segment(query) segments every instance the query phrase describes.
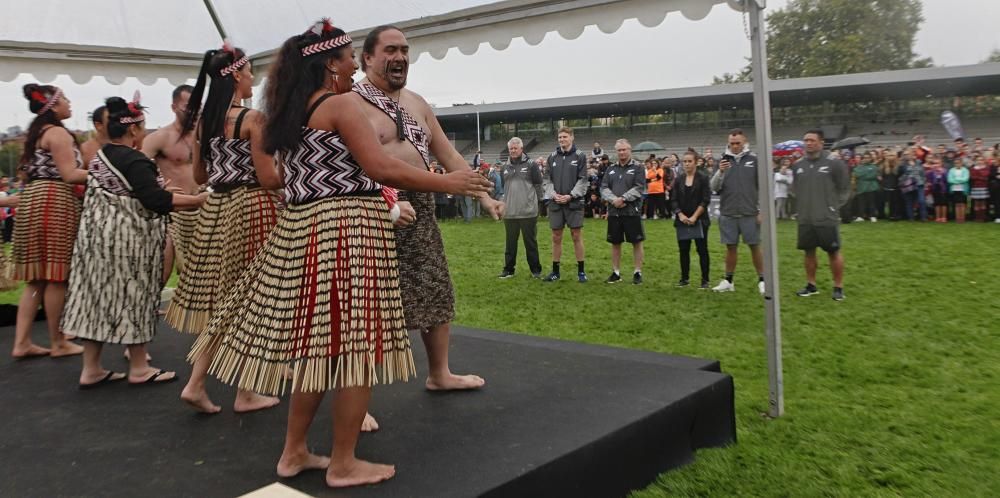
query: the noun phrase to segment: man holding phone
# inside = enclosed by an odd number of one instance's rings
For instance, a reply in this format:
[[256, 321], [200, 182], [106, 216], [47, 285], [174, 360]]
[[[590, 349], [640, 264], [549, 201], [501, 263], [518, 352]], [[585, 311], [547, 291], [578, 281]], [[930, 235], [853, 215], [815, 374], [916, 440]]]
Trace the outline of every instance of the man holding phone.
[[719, 224], [722, 243], [726, 245], [725, 270], [725, 278], [712, 290], [716, 292], [735, 292], [733, 281], [738, 257], [739, 240], [741, 236], [750, 249], [753, 263], [758, 276], [758, 290], [762, 296], [765, 292], [763, 273], [763, 260], [760, 245], [760, 225], [762, 221], [759, 207], [758, 194], [757, 169], [758, 165], [756, 156], [750, 153], [747, 143], [747, 137], [742, 129], [736, 128], [729, 133], [727, 150], [721, 157], [718, 170], [711, 179], [709, 187], [720, 195], [720, 211]]

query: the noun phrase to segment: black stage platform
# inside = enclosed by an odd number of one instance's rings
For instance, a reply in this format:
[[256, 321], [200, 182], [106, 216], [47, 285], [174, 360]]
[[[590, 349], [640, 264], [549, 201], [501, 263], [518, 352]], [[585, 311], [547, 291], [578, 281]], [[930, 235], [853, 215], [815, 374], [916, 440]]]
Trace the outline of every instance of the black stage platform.
[[[397, 477], [377, 486], [345, 490], [326, 489], [322, 472], [311, 472], [279, 482], [312, 496], [408, 496], [431, 497], [460, 496], [620, 496], [650, 483], [658, 473], [690, 462], [698, 448], [723, 446], [735, 442], [734, 383], [714, 361], [579, 344], [512, 334], [455, 328], [451, 353], [453, 370], [482, 374], [488, 385], [479, 392], [433, 394], [421, 388], [427, 365], [420, 339], [413, 337], [420, 381], [375, 388], [372, 410], [383, 428], [379, 433], [361, 436], [359, 457], [397, 464]], [[80, 358], [11, 361], [12, 326], [0, 330], [0, 497], [98, 496], [103, 497], [235, 497], [279, 481], [273, 469], [282, 447], [288, 400], [274, 410], [242, 415], [232, 413], [233, 390], [213, 382], [210, 392], [225, 412], [214, 416], [195, 415], [178, 398], [183, 382], [153, 387], [131, 387], [122, 382], [92, 391], [76, 390]], [[151, 349], [156, 366], [175, 369], [185, 378], [189, 372], [183, 358], [192, 339], [163, 326]], [[310, 440], [314, 451], [327, 454], [332, 444], [328, 400], [315, 421]], [[106, 349], [105, 366], [119, 371], [127, 368], [119, 347]], [[35, 323], [36, 341], [45, 345], [44, 322]]]

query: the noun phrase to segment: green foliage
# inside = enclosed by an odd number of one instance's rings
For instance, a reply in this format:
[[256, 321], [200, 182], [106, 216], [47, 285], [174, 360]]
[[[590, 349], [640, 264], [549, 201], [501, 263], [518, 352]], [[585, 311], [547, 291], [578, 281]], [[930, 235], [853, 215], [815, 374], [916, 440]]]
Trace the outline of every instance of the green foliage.
[[17, 169], [23, 149], [20, 143], [11, 142], [0, 147], [0, 176], [13, 177], [16, 173]]
[[993, 49], [987, 58], [982, 61], [982, 63], [993, 63], [1000, 62], [1000, 49]]
[[[693, 464], [666, 474], [635, 496], [1000, 496], [1000, 434], [998, 384], [1000, 377], [1000, 329], [995, 324], [1000, 267], [976, 256], [995, 253], [996, 225], [984, 224], [853, 223], [842, 227], [846, 265], [846, 302], [831, 301], [829, 268], [823, 260], [818, 275], [821, 295], [803, 299], [793, 295], [804, 282], [801, 253], [795, 249], [795, 223], [781, 222], [778, 227], [787, 416], [774, 420], [766, 419], [768, 389], [762, 303], [747, 251], [741, 246], [734, 293], [720, 294], [673, 286], [679, 276], [674, 228], [666, 221], [647, 221], [645, 284], [603, 284], [611, 266], [604, 221], [586, 220], [584, 232], [591, 283], [579, 284], [574, 279], [548, 285], [529, 278], [522, 251], [514, 279], [497, 280], [503, 262], [504, 238], [502, 224], [484, 220], [468, 224], [450, 221], [441, 223], [457, 297], [457, 324], [579, 341], [717, 359], [736, 382], [737, 445], [699, 452]], [[713, 286], [722, 274], [723, 251], [715, 226], [710, 230]], [[551, 244], [545, 219], [538, 228], [541, 259], [547, 272]], [[630, 273], [631, 250], [624, 245], [623, 270]], [[572, 247], [567, 235], [564, 242], [564, 261], [572, 261]], [[563, 272], [574, 273], [572, 262]]]
[[[923, 20], [921, 0], [791, 0], [786, 7], [770, 13], [767, 17], [767, 33], [769, 74], [772, 79], [798, 78], [927, 67], [933, 65], [930, 58], [918, 58], [914, 51], [916, 34]], [[750, 80], [749, 65], [739, 73], [714, 78], [713, 84]]]

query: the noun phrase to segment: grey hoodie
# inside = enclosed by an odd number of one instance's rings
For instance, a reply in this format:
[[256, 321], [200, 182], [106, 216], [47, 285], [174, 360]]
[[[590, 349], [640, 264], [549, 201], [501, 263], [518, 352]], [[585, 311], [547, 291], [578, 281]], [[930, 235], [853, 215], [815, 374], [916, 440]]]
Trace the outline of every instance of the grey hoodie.
[[823, 226], [834, 226], [840, 223], [840, 209], [849, 199], [851, 183], [848, 168], [842, 161], [825, 157], [821, 154], [817, 159], [812, 159], [807, 156], [794, 163], [792, 167], [795, 183], [797, 218], [799, 224]]
[[720, 215], [731, 217], [756, 216], [759, 212], [757, 168], [757, 159], [746, 147], [740, 154], [734, 155], [728, 151], [722, 155], [722, 160], [728, 160], [731, 166], [724, 172], [720, 169], [711, 178], [710, 187], [720, 195]]
[[518, 158], [512, 158], [502, 166], [502, 182], [505, 187], [503, 201], [506, 205], [505, 219], [512, 219], [535, 218], [538, 214], [538, 207], [537, 186], [542, 185], [542, 174], [537, 164], [528, 158], [527, 154], [523, 154]]

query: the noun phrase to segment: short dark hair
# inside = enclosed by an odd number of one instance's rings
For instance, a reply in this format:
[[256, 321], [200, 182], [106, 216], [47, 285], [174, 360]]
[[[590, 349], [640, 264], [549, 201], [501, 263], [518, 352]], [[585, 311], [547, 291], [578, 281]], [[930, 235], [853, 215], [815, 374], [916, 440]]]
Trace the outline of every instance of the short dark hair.
[[194, 88], [193, 86], [186, 84], [178, 86], [173, 90], [172, 95], [172, 102], [177, 102], [180, 98], [183, 93], [189, 93], [189, 94], [193, 92]]
[[730, 130], [729, 135], [732, 136], [737, 135], [746, 137], [746, 135], [743, 129], [741, 128], [734, 128]]
[[824, 140], [825, 138], [824, 134], [822, 130], [818, 128], [813, 128], [806, 131], [806, 134], [813, 134], [817, 135], [820, 140]]
[[380, 37], [381, 33], [391, 30], [396, 30], [402, 32], [402, 30], [393, 25], [380, 25], [369, 32], [366, 37], [363, 46], [363, 50], [360, 65], [363, 72], [367, 72], [367, 65], [365, 62], [364, 55], [372, 55]]
[[92, 122], [95, 124], [105, 124], [105, 113], [107, 109], [105, 105], [101, 105], [94, 110], [91, 115]]

